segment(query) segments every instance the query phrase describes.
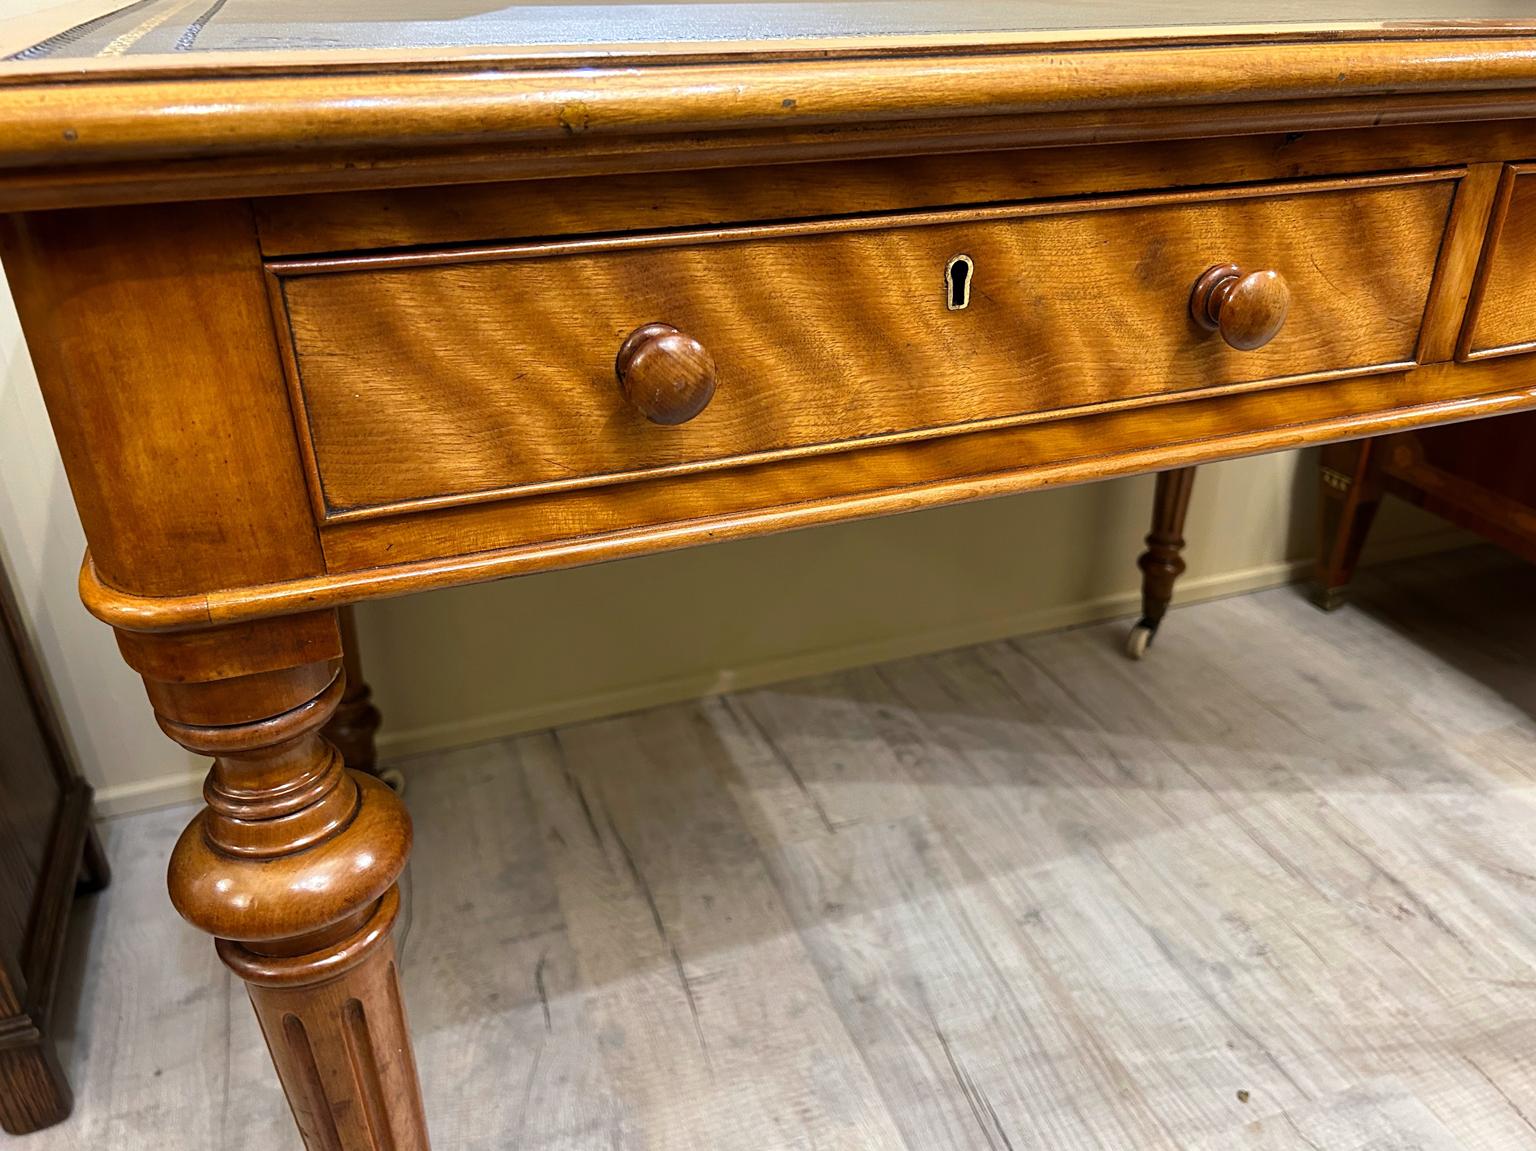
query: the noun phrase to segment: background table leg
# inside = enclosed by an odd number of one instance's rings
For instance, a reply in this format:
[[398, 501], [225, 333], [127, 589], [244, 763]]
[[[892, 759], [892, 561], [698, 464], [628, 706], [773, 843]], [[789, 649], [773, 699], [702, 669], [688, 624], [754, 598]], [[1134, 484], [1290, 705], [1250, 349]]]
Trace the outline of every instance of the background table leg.
[[1143, 656], [1152, 642], [1170, 603], [1175, 582], [1186, 566], [1181, 554], [1185, 544], [1183, 531], [1196, 471], [1194, 467], [1168, 470], [1157, 475], [1151, 533], [1145, 538], [1148, 550], [1139, 557], [1138, 564], [1143, 574], [1142, 599], [1142, 615], [1127, 638], [1126, 653], [1137, 660]]
[[1366, 439], [1324, 447], [1320, 460], [1321, 480], [1319, 527], [1319, 552], [1311, 592], [1312, 601], [1325, 610], [1335, 610], [1345, 602], [1346, 594], [1383, 495], [1382, 483], [1375, 465], [1376, 439]]
[[382, 722], [381, 714], [371, 701], [371, 690], [364, 677], [353, 609], [349, 606], [339, 610], [338, 614], [343, 646], [343, 656], [346, 687], [336, 711], [322, 733], [340, 752], [348, 768], [377, 775], [375, 735]]

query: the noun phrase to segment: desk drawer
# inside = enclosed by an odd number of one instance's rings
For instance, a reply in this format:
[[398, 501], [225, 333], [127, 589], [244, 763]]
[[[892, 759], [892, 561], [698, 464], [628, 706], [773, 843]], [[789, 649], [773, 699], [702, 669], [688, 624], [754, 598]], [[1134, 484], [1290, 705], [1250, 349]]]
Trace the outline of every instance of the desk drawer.
[[1469, 360], [1536, 350], [1536, 164], [1524, 163], [1505, 166], [1495, 202], [1488, 242], [1474, 288], [1458, 352], [1459, 358]]
[[[1026, 422], [1065, 411], [1164, 402], [1178, 393], [1256, 387], [1412, 363], [1457, 173], [1453, 172], [989, 208], [486, 248], [271, 263], [275, 302], [292, 338], [289, 369], [323, 518], [342, 519], [671, 475]], [[1209, 267], [1276, 271], [1289, 286], [1289, 316], [1268, 344], [1241, 352], [1191, 318], [1191, 288]], [[713, 363], [713, 400], [678, 427], [648, 421], [619, 391], [614, 360], [629, 333], [659, 321], [687, 335], [658, 345], [647, 372], [705, 372], [698, 345]], [[1243, 288], [1229, 302], [1227, 335], [1254, 318], [1240, 316]], [[969, 301], [947, 280], [968, 275]], [[1257, 308], [1279, 306], [1259, 290]]]

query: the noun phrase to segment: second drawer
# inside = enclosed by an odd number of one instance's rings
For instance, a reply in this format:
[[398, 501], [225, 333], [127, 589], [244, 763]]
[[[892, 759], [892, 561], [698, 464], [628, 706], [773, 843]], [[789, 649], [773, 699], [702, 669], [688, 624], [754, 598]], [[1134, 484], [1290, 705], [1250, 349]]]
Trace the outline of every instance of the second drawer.
[[[296, 408], [323, 519], [342, 519], [634, 479], [964, 430], [1071, 409], [1152, 402], [1175, 393], [1374, 370], [1412, 362], [1457, 174], [1434, 172], [1329, 183], [1258, 187], [495, 247], [290, 261], [269, 265], [278, 313], [287, 323]], [[628, 396], [616, 380], [615, 359], [629, 334], [658, 323], [632, 342]], [[1191, 312], [1191, 290], [1213, 269], [1204, 308]], [[689, 416], [715, 385], [707, 406], [674, 427], [653, 421]]]

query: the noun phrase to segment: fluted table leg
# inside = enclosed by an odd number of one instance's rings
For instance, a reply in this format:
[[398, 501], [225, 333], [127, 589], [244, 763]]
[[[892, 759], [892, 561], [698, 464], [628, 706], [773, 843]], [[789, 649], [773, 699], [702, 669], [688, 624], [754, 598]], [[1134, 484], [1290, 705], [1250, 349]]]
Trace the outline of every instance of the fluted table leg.
[[[170, 859], [169, 886], [173, 903], [187, 920], [216, 938], [219, 957], [246, 983], [304, 1143], [312, 1151], [426, 1151], [429, 1142], [390, 930], [400, 907], [397, 882], [412, 843], [409, 817], [397, 796], [377, 778], [346, 770], [339, 752], [320, 733], [346, 691], [339, 660], [331, 659], [207, 682], [171, 682], [145, 677], [162, 728], [183, 747], [215, 758], [203, 792], [207, 804], [182, 835]], [[334, 619], [322, 620], [337, 651]]]
[[390, 889], [357, 931], [321, 951], [294, 957], [275, 957], [231, 941], [218, 940], [219, 957], [245, 981], [274, 1062], [307, 1147], [316, 1148], [414, 1149], [427, 1147], [420, 1093], [390, 933], [400, 906], [397, 888]]

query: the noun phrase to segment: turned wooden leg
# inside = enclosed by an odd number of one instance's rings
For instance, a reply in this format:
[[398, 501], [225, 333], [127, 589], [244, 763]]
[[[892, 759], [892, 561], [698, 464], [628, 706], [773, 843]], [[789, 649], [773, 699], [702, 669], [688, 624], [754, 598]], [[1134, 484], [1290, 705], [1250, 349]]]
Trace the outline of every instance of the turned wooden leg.
[[[0, 1128], [12, 1135], [25, 1135], [45, 1128], [68, 1118], [72, 1105], [72, 1094], [51, 1041], [33, 1030], [34, 1041], [0, 1048]], [[0, 1031], [0, 1041], [6, 1038], [4, 1031]], [[21, 1020], [18, 1026], [25, 1026], [25, 1020]]]
[[1319, 527], [1319, 553], [1311, 590], [1311, 600], [1325, 610], [1335, 610], [1346, 601], [1347, 591], [1381, 501], [1384, 490], [1376, 464], [1378, 440], [1368, 439], [1326, 446], [1322, 451]]
[[375, 736], [383, 718], [371, 701], [371, 690], [363, 676], [354, 613], [350, 606], [339, 610], [346, 689], [334, 715], [324, 728], [323, 734], [340, 752], [348, 768], [377, 775]]
[[1153, 640], [1170, 603], [1175, 582], [1186, 566], [1181, 554], [1185, 544], [1183, 531], [1196, 471], [1194, 467], [1166, 471], [1157, 475], [1151, 533], [1146, 537], [1147, 551], [1140, 556], [1138, 565], [1143, 574], [1142, 593], [1142, 616], [1128, 637], [1127, 652], [1132, 658], [1141, 658]]
[[[176, 844], [169, 870], [170, 897], [184, 918], [215, 937], [219, 958], [245, 982], [300, 1132], [310, 1151], [426, 1151], [428, 1143], [418, 1081], [399, 984], [391, 929], [400, 908], [396, 883], [410, 851], [411, 825], [402, 804], [388, 787], [368, 775], [347, 771], [337, 750], [320, 733], [346, 692], [337, 658], [203, 682], [174, 682], [145, 676], [161, 727], [182, 746], [215, 759], [204, 788], [205, 806]], [[333, 613], [317, 613], [320, 622], [296, 640], [279, 628], [275, 639], [248, 628], [242, 658], [209, 658], [196, 646], [186, 647], [187, 660], [200, 665], [271, 664], [271, 649], [340, 649]], [[141, 672], [179, 664], [159, 649], [129, 652]]]

